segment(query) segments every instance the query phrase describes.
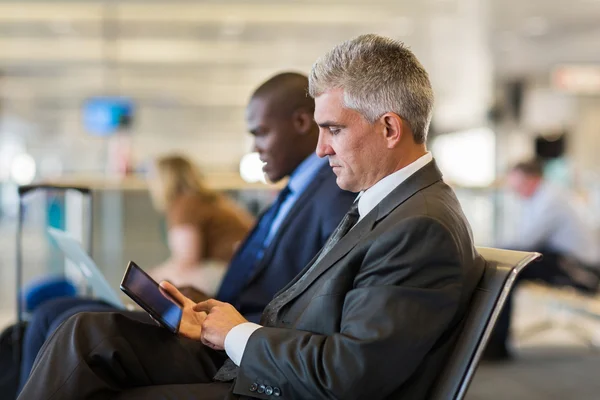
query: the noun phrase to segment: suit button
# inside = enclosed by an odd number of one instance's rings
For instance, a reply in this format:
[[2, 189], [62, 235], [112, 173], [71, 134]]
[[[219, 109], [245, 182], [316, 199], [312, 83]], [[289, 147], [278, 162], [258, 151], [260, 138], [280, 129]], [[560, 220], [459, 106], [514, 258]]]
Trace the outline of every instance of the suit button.
[[265, 385], [261, 384], [258, 386], [257, 393], [261, 394], [265, 392]]
[[281, 394], [281, 392], [279, 388], [277, 387], [273, 387], [273, 395], [277, 397], [279, 397]]
[[255, 392], [256, 391], [258, 387], [256, 383], [252, 383], [249, 388], [249, 389], [251, 392]]
[[270, 396], [271, 395], [273, 394], [273, 388], [270, 386], [266, 386], [265, 389], [265, 394]]

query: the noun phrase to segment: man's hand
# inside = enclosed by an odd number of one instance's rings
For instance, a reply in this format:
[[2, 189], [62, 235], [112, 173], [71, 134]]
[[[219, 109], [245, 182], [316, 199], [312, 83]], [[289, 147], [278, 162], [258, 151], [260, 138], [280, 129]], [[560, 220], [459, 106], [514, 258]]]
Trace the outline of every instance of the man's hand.
[[167, 281], [162, 281], [159, 286], [177, 301], [181, 305], [183, 310], [179, 330], [179, 335], [198, 341], [202, 340], [202, 325], [205, 320], [207, 315], [206, 312], [197, 312], [193, 309], [196, 303], [182, 294], [177, 288]]
[[223, 350], [225, 339], [228, 333], [236, 326], [243, 323], [249, 322], [230, 304], [211, 299], [197, 304], [193, 307], [194, 311], [208, 314], [202, 325], [201, 335], [201, 339], [204, 344], [216, 350]]

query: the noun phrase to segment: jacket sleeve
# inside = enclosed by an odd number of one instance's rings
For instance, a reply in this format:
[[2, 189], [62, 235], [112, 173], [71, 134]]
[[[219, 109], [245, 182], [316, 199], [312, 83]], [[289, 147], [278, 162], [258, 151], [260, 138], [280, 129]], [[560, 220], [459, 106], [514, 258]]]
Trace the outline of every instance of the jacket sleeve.
[[363, 259], [352, 290], [338, 295], [344, 296], [344, 300], [339, 333], [328, 335], [290, 329], [264, 327], [254, 332], [247, 343], [233, 393], [261, 398], [271, 398], [250, 389], [258, 382], [268, 382], [278, 387], [282, 399], [377, 399], [386, 397], [410, 377], [439, 338], [450, 326], [458, 310], [462, 287], [462, 268], [457, 245], [449, 231], [437, 221], [427, 217], [414, 217], [390, 228], [373, 243]]

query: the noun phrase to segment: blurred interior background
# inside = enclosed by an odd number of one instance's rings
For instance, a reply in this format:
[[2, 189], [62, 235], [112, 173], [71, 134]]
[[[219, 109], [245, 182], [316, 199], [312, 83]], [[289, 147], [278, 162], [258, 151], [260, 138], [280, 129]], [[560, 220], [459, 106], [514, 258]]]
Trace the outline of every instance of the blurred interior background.
[[[546, 160], [546, 178], [573, 191], [597, 228], [600, 224], [600, 0], [310, 0], [86, 1], [0, 1], [0, 327], [14, 319], [16, 289], [14, 284], [15, 240], [19, 185], [44, 182], [90, 187], [93, 191], [92, 220], [86, 220], [90, 206], [75, 195], [44, 193], [27, 197], [24, 216], [25, 279], [62, 266], [62, 256], [50, 245], [44, 229], [48, 226], [68, 228], [90, 242], [92, 256], [116, 286], [129, 259], [146, 266], [166, 257], [167, 250], [160, 216], [153, 210], [143, 175], [151, 158], [169, 152], [184, 153], [200, 165], [210, 185], [231, 195], [255, 214], [272, 200], [279, 187], [261, 182], [260, 163], [250, 152], [252, 141], [245, 128], [244, 109], [251, 91], [263, 81], [281, 70], [308, 73], [314, 60], [337, 43], [363, 33], [379, 33], [405, 41], [428, 69], [436, 94], [436, 108], [428, 145], [449, 182], [455, 187], [475, 233], [477, 245], [495, 246], [512, 234], [519, 209], [515, 199], [502, 187], [503, 175], [513, 163], [536, 156]], [[592, 358], [580, 341], [563, 332], [549, 332], [518, 343], [525, 351], [525, 363], [484, 368], [474, 385], [472, 399], [599, 398], [600, 388], [593, 378], [600, 366], [600, 358]], [[518, 320], [527, 322], [546, 306], [523, 298]], [[587, 319], [585, 324], [593, 334], [598, 329]], [[548, 389], [548, 380], [555, 376], [556, 387]], [[93, 236], [85, 237], [89, 225]]]

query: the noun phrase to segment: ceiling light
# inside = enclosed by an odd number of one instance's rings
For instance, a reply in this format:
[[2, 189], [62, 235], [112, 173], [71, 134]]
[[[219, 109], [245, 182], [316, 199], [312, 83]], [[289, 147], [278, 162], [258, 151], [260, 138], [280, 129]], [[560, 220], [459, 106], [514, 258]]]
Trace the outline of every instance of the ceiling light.
[[243, 156], [240, 162], [239, 172], [243, 180], [250, 183], [257, 182], [261, 182], [266, 183], [266, 179], [263, 171], [263, 167], [264, 163], [260, 159], [258, 153], [250, 153]]
[[11, 176], [14, 182], [20, 185], [25, 185], [31, 183], [35, 177], [36, 173], [36, 165], [35, 161], [32, 156], [26, 153], [22, 153], [15, 156], [12, 161], [11, 166]]

